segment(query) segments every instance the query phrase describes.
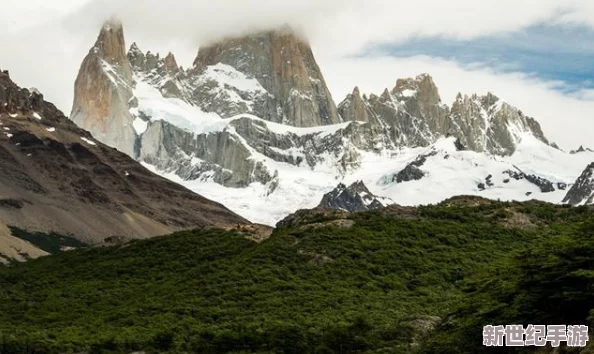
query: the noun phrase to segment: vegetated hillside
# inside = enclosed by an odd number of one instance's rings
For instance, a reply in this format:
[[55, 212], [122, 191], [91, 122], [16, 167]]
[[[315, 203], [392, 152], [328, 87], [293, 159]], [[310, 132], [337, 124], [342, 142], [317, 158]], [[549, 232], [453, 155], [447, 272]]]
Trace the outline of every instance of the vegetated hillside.
[[[549, 348], [539, 353], [594, 353], [592, 329], [594, 325], [594, 220], [591, 210], [574, 222], [553, 225], [547, 232], [548, 236], [507, 258], [500, 266], [482, 270], [469, 280], [465, 289], [466, 294], [462, 301], [425, 344], [422, 353], [430, 354], [447, 353], [474, 354], [478, 353], [505, 352], [500, 348], [490, 348], [482, 347], [482, 329], [484, 325], [529, 324], [554, 325], [587, 325], [590, 329], [589, 340], [587, 348], [561, 348], [560, 352]], [[506, 353], [526, 353], [536, 351], [532, 348], [506, 348]]]
[[[166, 237], [134, 242], [123, 247], [78, 250], [0, 269], [0, 330], [3, 353], [88, 351], [127, 353], [139, 350], [154, 352], [235, 353], [408, 353], [426, 344], [427, 332], [444, 318], [447, 325], [437, 330], [454, 329], [456, 336], [436, 344], [440, 351], [449, 353], [470, 352], [459, 348], [481, 348], [482, 319], [471, 306], [521, 305], [533, 318], [516, 309], [486, 320], [515, 318], [559, 322], [585, 319], [589, 307], [577, 307], [591, 300], [579, 284], [570, 299], [577, 299], [570, 309], [579, 309], [572, 318], [554, 317], [564, 312], [549, 311], [544, 298], [562, 294], [563, 289], [546, 280], [570, 269], [576, 271], [561, 283], [571, 287], [573, 276], [591, 284], [591, 271], [577, 271], [593, 261], [592, 240], [585, 252], [577, 252], [577, 240], [587, 239], [594, 222], [592, 210], [585, 207], [576, 208], [539, 203], [503, 203], [465, 197], [450, 200], [439, 205], [416, 208], [393, 207], [357, 214], [319, 210], [299, 212], [282, 222], [271, 237], [260, 243], [251, 242], [242, 231], [205, 230], [179, 233]], [[508, 274], [505, 267], [519, 267], [526, 272], [541, 266], [542, 274], [520, 279], [521, 274]], [[464, 291], [476, 278], [496, 284], [491, 290], [488, 283], [478, 287], [479, 294]], [[449, 313], [465, 305], [458, 322], [450, 322]], [[551, 263], [567, 261], [563, 268], [547, 268]], [[540, 252], [551, 252], [565, 257], [540, 257]], [[487, 296], [504, 294], [510, 296], [487, 301]], [[515, 295], [525, 293], [535, 296], [514, 300]], [[518, 252], [523, 252], [524, 258], [511, 257]], [[566, 255], [564, 251], [576, 251], [576, 255]]]

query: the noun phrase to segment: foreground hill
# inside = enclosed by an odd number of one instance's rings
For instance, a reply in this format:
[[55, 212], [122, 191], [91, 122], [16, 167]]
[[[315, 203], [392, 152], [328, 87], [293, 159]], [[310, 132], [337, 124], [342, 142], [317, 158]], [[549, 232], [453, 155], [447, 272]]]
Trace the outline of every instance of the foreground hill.
[[[0, 72], [0, 263], [14, 258], [21, 260], [46, 254], [57, 246], [79, 246], [81, 242], [65, 241], [69, 238], [52, 237], [50, 248], [40, 246], [48, 240], [43, 234], [53, 233], [70, 236], [89, 245], [103, 242], [106, 237], [143, 238], [166, 234], [179, 230], [213, 225], [222, 227], [248, 222], [221, 205], [200, 196], [181, 186], [154, 174], [126, 155], [97, 141], [86, 131], [79, 128], [34, 90], [22, 89], [12, 82], [7, 72]], [[20, 236], [30, 242], [14, 237], [16, 229], [36, 233], [16, 232]]]
[[[594, 211], [586, 207], [556, 206], [540, 202], [500, 203], [478, 198], [455, 198], [437, 206], [413, 208], [395, 206], [357, 214], [329, 210], [301, 211], [280, 223], [272, 236], [261, 243], [252, 242], [243, 232], [210, 230], [177, 233], [172, 236], [134, 242], [122, 247], [74, 251], [0, 269], [0, 332], [8, 353], [108, 352], [127, 353], [135, 351], [209, 353], [409, 353], [419, 349], [431, 353], [479, 353], [482, 349], [481, 333], [483, 321], [522, 319], [542, 323], [570, 321], [585, 323], [590, 309], [594, 307], [589, 289], [592, 285], [592, 237], [585, 237], [593, 229]], [[497, 312], [484, 312], [478, 321], [470, 311], [452, 327], [448, 313], [474, 304], [488, 309], [504, 305], [511, 306], [509, 312], [523, 317], [488, 317]], [[505, 271], [516, 264], [543, 271], [538, 277], [519, 282], [516, 274]], [[437, 326], [438, 333], [455, 330], [455, 336], [435, 336], [437, 343], [427, 344], [428, 332]], [[573, 293], [564, 303], [552, 303], [550, 313], [544, 297], [558, 298], [567, 289]], [[498, 295], [502, 285], [509, 298], [497, 298], [498, 303], [489, 301], [482, 292]], [[482, 287], [468, 288], [476, 280], [484, 282]], [[572, 309], [571, 317], [561, 317], [561, 311]], [[565, 271], [572, 272], [563, 278], [555, 278]], [[562, 268], [546, 268], [561, 262]], [[515, 254], [524, 254], [525, 262]], [[547, 283], [553, 278], [561, 282]], [[583, 245], [586, 251], [576, 252]]]

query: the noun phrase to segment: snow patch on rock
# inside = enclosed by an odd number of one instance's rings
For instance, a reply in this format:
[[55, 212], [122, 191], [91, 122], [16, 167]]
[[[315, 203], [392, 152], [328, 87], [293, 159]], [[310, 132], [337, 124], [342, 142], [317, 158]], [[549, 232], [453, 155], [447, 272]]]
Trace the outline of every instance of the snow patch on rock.
[[94, 146], [98, 145], [94, 142], [84, 137], [81, 137], [81, 141], [82, 140], [88, 144]]

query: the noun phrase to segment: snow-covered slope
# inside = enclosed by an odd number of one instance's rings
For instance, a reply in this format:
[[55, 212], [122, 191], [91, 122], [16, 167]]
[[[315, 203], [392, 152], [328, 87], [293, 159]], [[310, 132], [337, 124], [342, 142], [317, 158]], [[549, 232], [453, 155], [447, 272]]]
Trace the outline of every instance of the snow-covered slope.
[[[527, 134], [520, 143], [517, 151], [511, 157], [503, 157], [470, 151], [457, 151], [454, 138], [443, 139], [427, 149], [412, 149], [405, 151], [395, 159], [393, 172], [382, 177], [375, 193], [391, 197], [397, 204], [410, 205], [435, 203], [455, 195], [477, 195], [493, 199], [510, 200], [522, 200], [537, 199], [556, 203], [560, 203], [567, 191], [568, 187], [575, 179], [588, 160], [588, 156], [572, 156], [546, 145]], [[421, 179], [400, 183], [391, 182], [389, 178], [418, 157], [416, 156], [427, 156], [425, 163], [418, 168], [425, 174]], [[370, 181], [375, 180], [378, 173], [369, 174]], [[364, 165], [362, 170], [370, 170], [374, 167]], [[594, 158], [594, 153], [589, 158]]]
[[[313, 170], [306, 166], [298, 167], [288, 164], [268, 161], [270, 168], [278, 171], [276, 190], [270, 195], [266, 186], [256, 182], [245, 188], [226, 188], [212, 181], [184, 180], [172, 173], [165, 173], [164, 176], [184, 185], [200, 194], [220, 202], [235, 212], [254, 222], [273, 225], [284, 217], [299, 209], [316, 207], [323, 196], [336, 188], [339, 183], [348, 185], [361, 180], [374, 195], [390, 198], [395, 203], [402, 205], [417, 205], [437, 203], [455, 195], [474, 195], [503, 200], [528, 200], [535, 199], [555, 203], [561, 203], [567, 192], [589, 162], [594, 161], [594, 153], [569, 154], [549, 146], [528, 135], [523, 138], [514, 156], [503, 157], [469, 151], [457, 151], [454, 138], [445, 138], [428, 147], [383, 151], [379, 154], [361, 151], [361, 166], [344, 175], [337, 174], [332, 165], [316, 166]], [[426, 156], [425, 161], [419, 168], [425, 175], [421, 179], [398, 183], [392, 178], [420, 156]], [[538, 179], [549, 181], [555, 191], [545, 192], [541, 186], [549, 183], [537, 183]]]

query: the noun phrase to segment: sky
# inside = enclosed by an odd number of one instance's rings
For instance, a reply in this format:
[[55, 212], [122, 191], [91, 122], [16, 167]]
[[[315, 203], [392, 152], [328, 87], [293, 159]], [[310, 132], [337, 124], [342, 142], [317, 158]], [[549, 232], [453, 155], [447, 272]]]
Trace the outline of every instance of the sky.
[[427, 73], [433, 76], [444, 102], [450, 105], [458, 91], [464, 94], [492, 92], [540, 122], [546, 135], [563, 148], [573, 149], [581, 145], [594, 147], [594, 1], [588, 0], [405, 0], [217, 0], [0, 0], [0, 44], [0, 68], [9, 69], [14, 80], [22, 86], [35, 87], [68, 115], [72, 102], [74, 81], [82, 60], [94, 42], [103, 21], [115, 15], [124, 23], [127, 43], [137, 42], [142, 50], [165, 53], [172, 50], [182, 66], [190, 66], [200, 45], [221, 37], [290, 24], [309, 40], [337, 104], [357, 85], [365, 93], [381, 93], [385, 87], [393, 87], [397, 79]]

